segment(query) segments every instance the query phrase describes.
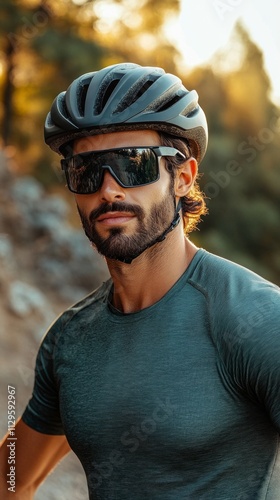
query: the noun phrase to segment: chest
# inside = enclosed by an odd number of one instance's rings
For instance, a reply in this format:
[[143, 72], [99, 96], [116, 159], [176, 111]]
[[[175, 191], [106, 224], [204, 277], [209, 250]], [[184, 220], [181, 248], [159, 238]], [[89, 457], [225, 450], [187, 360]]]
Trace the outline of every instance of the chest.
[[61, 415], [68, 440], [77, 454], [86, 450], [96, 456], [113, 449], [127, 453], [137, 450], [150, 456], [156, 448], [168, 456], [179, 454], [194, 455], [207, 452], [231, 430], [240, 424], [238, 414], [231, 398], [221, 382], [217, 367], [217, 354], [207, 328], [207, 320], [205, 314], [195, 317], [186, 313], [184, 318], [173, 310], [167, 321], [153, 320], [131, 324], [100, 325], [87, 330], [87, 336], [81, 326], [81, 332], [64, 349], [58, 368]]

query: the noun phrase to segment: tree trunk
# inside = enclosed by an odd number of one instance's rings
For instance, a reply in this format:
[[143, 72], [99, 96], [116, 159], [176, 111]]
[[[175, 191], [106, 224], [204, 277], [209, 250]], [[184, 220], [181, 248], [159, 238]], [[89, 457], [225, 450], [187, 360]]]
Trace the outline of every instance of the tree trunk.
[[10, 40], [7, 40], [7, 44], [5, 52], [6, 66], [6, 71], [5, 80], [3, 88], [3, 107], [2, 130], [2, 135], [4, 147], [9, 144], [11, 132], [13, 111], [13, 103], [12, 105], [14, 88], [13, 81], [14, 59], [14, 48]]

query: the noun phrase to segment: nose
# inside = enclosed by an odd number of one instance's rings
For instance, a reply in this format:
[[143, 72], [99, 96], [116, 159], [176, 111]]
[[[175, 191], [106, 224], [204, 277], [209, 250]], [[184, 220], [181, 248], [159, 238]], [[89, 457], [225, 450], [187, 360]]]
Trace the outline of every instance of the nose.
[[102, 202], [106, 202], [121, 201], [125, 199], [125, 194], [124, 189], [120, 185], [110, 173], [107, 169], [104, 172], [102, 183], [99, 189], [99, 195]]

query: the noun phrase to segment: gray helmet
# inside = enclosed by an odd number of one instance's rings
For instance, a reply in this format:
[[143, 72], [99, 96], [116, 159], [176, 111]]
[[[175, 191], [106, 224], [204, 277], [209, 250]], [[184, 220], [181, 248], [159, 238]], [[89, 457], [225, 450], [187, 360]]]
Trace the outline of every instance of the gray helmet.
[[86, 136], [120, 131], [149, 129], [166, 132], [176, 136], [187, 139], [193, 155], [199, 163], [204, 156], [207, 146], [208, 133], [205, 115], [198, 103], [198, 96], [195, 90], [189, 91], [185, 88], [179, 78], [156, 67], [144, 67], [131, 63], [122, 63], [107, 67], [102, 70], [85, 74], [73, 81], [66, 92], [60, 93], [54, 101], [45, 121], [45, 141], [55, 152], [65, 154], [65, 145], [74, 139]]

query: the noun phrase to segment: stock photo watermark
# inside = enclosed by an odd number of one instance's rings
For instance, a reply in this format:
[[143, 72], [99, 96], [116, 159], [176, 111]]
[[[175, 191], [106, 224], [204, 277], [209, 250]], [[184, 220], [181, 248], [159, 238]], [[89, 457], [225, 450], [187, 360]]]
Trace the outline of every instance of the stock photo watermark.
[[15, 430], [16, 420], [16, 390], [14, 386], [8, 385], [7, 390], [7, 422], [8, 432], [7, 443], [8, 453], [7, 462], [9, 467], [9, 471], [7, 474], [7, 486], [8, 491], [15, 493], [16, 489], [16, 441], [17, 439]]
[[53, 15], [53, 11], [51, 10], [50, 6], [45, 3], [42, 3], [42, 7], [32, 15], [30, 19], [24, 16], [22, 18], [22, 24], [18, 31], [14, 32], [10, 32], [7, 37], [14, 50], [17, 50], [24, 41], [28, 41], [38, 35], [42, 29], [46, 27], [50, 19]]
[[94, 470], [90, 475], [89, 480], [93, 488], [97, 489], [102, 485], [103, 479], [107, 479], [112, 476], [115, 469], [121, 467], [128, 458], [127, 452], [131, 454], [136, 452], [141, 446], [157, 429], [159, 425], [170, 418], [178, 408], [178, 406], [170, 401], [170, 398], [166, 398], [164, 402], [158, 398], [156, 401], [156, 405], [151, 415], [145, 417], [142, 421], [130, 426], [128, 430], [124, 432], [120, 437], [120, 445], [119, 449], [113, 449], [110, 453], [106, 460], [102, 461], [101, 463], [95, 462], [92, 463]]
[[220, 19], [223, 20], [226, 14], [231, 13], [235, 8], [240, 6], [246, 0], [214, 0], [213, 2], [213, 6]]
[[[204, 193], [208, 198], [212, 199], [218, 196], [222, 190], [228, 187], [233, 177], [240, 175], [243, 172], [247, 165], [251, 164], [256, 159], [258, 154], [264, 150], [274, 139], [276, 135], [280, 133], [280, 116], [275, 116], [270, 122], [269, 126], [261, 128], [256, 136], [248, 136], [247, 139], [239, 143], [237, 150], [240, 157], [244, 157], [239, 160], [235, 159], [230, 160], [225, 166], [225, 168], [217, 172], [210, 171], [208, 175], [212, 180], [206, 183], [204, 187]], [[245, 165], [241, 162], [245, 160]]]
[[[248, 313], [243, 313], [237, 316], [235, 323], [231, 330], [226, 330], [223, 336], [223, 339], [229, 349], [236, 347], [254, 335], [257, 329], [264, 328], [268, 318], [272, 315], [277, 306], [277, 298], [274, 302], [271, 298], [269, 300], [262, 302], [260, 301], [258, 296], [254, 296], [256, 297], [250, 301], [250, 309]], [[255, 293], [253, 289], [251, 293]]]

